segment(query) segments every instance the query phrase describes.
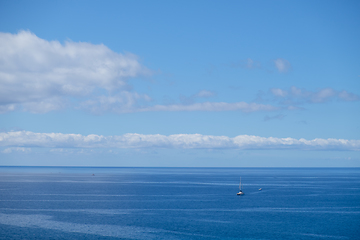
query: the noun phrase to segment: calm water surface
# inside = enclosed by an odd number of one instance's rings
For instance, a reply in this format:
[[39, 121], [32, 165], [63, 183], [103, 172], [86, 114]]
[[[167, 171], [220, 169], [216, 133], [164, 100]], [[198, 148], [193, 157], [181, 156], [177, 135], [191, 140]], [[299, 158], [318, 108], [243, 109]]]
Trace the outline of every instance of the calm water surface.
[[[0, 239], [360, 239], [360, 168], [344, 169], [292, 168], [79, 168], [0, 167]], [[244, 196], [237, 196], [240, 175], [242, 179]]]

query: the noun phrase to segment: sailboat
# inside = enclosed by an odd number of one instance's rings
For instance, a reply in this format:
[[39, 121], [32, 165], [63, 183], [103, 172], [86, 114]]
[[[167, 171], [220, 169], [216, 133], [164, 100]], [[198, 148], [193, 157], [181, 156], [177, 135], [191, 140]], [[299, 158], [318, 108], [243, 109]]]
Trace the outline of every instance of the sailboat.
[[241, 177], [240, 178], [239, 191], [237, 194], [238, 195], [244, 195], [243, 191], [242, 190]]

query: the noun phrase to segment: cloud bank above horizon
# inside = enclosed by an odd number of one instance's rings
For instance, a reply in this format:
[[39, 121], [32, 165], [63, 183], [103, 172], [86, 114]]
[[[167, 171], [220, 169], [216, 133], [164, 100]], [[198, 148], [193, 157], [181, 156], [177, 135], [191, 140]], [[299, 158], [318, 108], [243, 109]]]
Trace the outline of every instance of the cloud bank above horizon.
[[[127, 148], [131, 149], [142, 148], [158, 148], [181, 149], [255, 149], [259, 150], [274, 149], [316, 150], [335, 150], [360, 151], [360, 140], [334, 139], [333, 138], [325, 139], [318, 138], [310, 140], [304, 139], [266, 137], [247, 135], [239, 135], [235, 137], [205, 135], [199, 134], [176, 134], [167, 136], [158, 134], [148, 135], [132, 133], [116, 136], [107, 136], [91, 134], [86, 136], [79, 134], [47, 133], [36, 133], [28, 131], [16, 131], [12, 132], [4, 132], [0, 133], [0, 146], [3, 147], [15, 148], [22, 151], [26, 148], [38, 147], [39, 148]], [[2, 153], [10, 153], [10, 150], [5, 149]]]

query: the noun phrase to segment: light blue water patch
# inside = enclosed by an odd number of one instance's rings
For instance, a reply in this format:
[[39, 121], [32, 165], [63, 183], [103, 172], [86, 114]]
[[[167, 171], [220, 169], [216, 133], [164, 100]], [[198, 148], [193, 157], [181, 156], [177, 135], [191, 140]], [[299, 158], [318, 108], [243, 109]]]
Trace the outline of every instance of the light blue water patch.
[[167, 232], [166, 231], [155, 229], [142, 227], [128, 226], [110, 225], [96, 224], [98, 225], [90, 224], [81, 224], [57, 221], [52, 220], [52, 218], [48, 216], [44, 215], [33, 215], [11, 214], [0, 214], [0, 224], [9, 225], [20, 227], [33, 228], [43, 228], [53, 230], [58, 230], [66, 232], [71, 232], [97, 235], [104, 236], [124, 238], [131, 239], [180, 239], [173, 236], [160, 236]]

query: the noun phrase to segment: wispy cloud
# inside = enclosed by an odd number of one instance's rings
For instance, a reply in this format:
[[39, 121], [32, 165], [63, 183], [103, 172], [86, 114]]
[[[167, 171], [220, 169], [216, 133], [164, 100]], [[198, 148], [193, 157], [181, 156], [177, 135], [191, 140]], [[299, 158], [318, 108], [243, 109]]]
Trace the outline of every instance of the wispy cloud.
[[148, 95], [128, 92], [120, 92], [119, 94], [112, 96], [100, 96], [80, 103], [80, 108], [87, 110], [95, 114], [101, 114], [107, 112], [119, 113], [148, 112], [171, 111], [169, 112], [180, 111], [241, 111], [247, 113], [261, 111], [275, 111], [280, 108], [267, 104], [239, 102], [232, 103], [222, 102], [210, 102], [208, 101], [199, 103], [195, 102], [199, 99], [209, 98], [216, 95], [214, 92], [206, 90], [202, 90], [188, 97], [184, 96], [180, 96], [181, 103], [164, 105], [151, 105], [152, 100]]
[[360, 96], [346, 91], [345, 90], [341, 91], [337, 91], [331, 88], [324, 88], [317, 91], [310, 91], [292, 86], [290, 90], [286, 90], [275, 88], [270, 89], [271, 94], [282, 101], [282, 103], [290, 104], [297, 103], [302, 103], [306, 102], [311, 103], [321, 103], [330, 101], [336, 99], [342, 101], [356, 101], [360, 100]]
[[235, 64], [236, 63], [231, 64], [231, 67], [237, 68], [237, 67], [249, 69], [261, 69], [262, 67], [261, 63], [258, 61], [254, 60], [250, 58], [248, 58], [244, 60], [240, 60], [239, 62]]
[[205, 98], [211, 97], [215, 95], [215, 93], [211, 91], [206, 90], [202, 90], [200, 91], [196, 94], [195, 95], [196, 97]]
[[81, 102], [79, 108], [89, 111], [95, 114], [102, 114], [107, 112], [118, 113], [129, 113], [139, 111], [140, 107], [148, 102], [152, 100], [149, 96], [145, 94], [141, 94], [134, 92], [123, 91], [115, 95], [109, 96], [98, 96], [88, 100]]
[[218, 102], [204, 102], [202, 103], [195, 103], [186, 105], [182, 104], [164, 105], [157, 105], [150, 107], [139, 109], [136, 111], [144, 111], [142, 112], [149, 111], [239, 111], [245, 112], [268, 111], [274, 111], [279, 109], [275, 106], [269, 105], [253, 103], [239, 102], [234, 103]]
[[337, 93], [337, 97], [342, 100], [347, 101], [356, 101], [360, 100], [360, 96], [352, 93], [346, 92], [348, 91], [343, 90], [343, 91]]
[[17, 152], [26, 153], [31, 152], [31, 148], [17, 147], [9, 147], [11, 148], [7, 148], [2, 151], [2, 153], [10, 153]]
[[271, 91], [271, 92], [274, 96], [281, 97], [286, 97], [288, 94], [288, 92], [278, 88], [273, 88], [269, 90]]
[[143, 98], [147, 99], [146, 95], [141, 96], [137, 95], [130, 95], [129, 98], [131, 99], [124, 99], [127, 101], [127, 105], [121, 104], [124, 100], [122, 97], [110, 97], [112, 98], [105, 97], [101, 97], [101, 99], [95, 100], [90, 100], [82, 103], [81, 107], [90, 111], [96, 114], [101, 114], [105, 112], [122, 113], [145, 112], [154, 112], [167, 111], [172, 112], [179, 111], [239, 111], [247, 113], [261, 111], [275, 111], [280, 109], [274, 106], [263, 104], [240, 102], [233, 103], [219, 102], [210, 102], [177, 104], [165, 105], [143, 106], [138, 106], [134, 105], [137, 98]]
[[225, 136], [218, 136], [195, 134], [176, 134], [167, 136], [158, 134], [152, 135], [147, 135], [132, 133], [116, 136], [105, 136], [92, 134], [85, 136], [78, 134], [46, 133], [37, 133], [26, 131], [19, 131], [15, 132], [0, 133], [0, 146], [5, 147], [18, 147], [27, 148], [32, 147], [55, 148], [167, 148], [190, 149], [288, 149], [311, 150], [339, 150], [360, 151], [360, 140], [332, 139], [325, 139], [317, 138], [312, 140], [288, 138], [263, 137], [247, 135], [240, 135], [233, 138]]
[[282, 114], [279, 114], [274, 116], [269, 116], [267, 114], [264, 118], [264, 121], [267, 121], [275, 119], [281, 120], [282, 119], [286, 116]]
[[274, 60], [274, 64], [276, 68], [280, 73], [284, 73], [288, 72], [291, 68], [291, 66], [290, 62], [284, 59], [280, 58]]
[[212, 97], [216, 95], [215, 92], [210, 91], [206, 90], [202, 90], [188, 97], [183, 95], [180, 95], [180, 100], [182, 103], [183, 104], [191, 104], [195, 103], [196, 100], [200, 98], [208, 98]]
[[289, 72], [292, 68], [292, 67], [291, 63], [287, 60], [282, 58], [278, 58], [274, 60], [270, 61], [271, 65], [267, 64], [263, 64], [259, 61], [255, 60], [251, 58], [246, 58], [248, 59], [238, 61], [237, 63], [232, 63], [230, 66], [234, 68], [253, 69], [262, 70], [272, 74], [274, 66], [279, 73], [284, 73]]

